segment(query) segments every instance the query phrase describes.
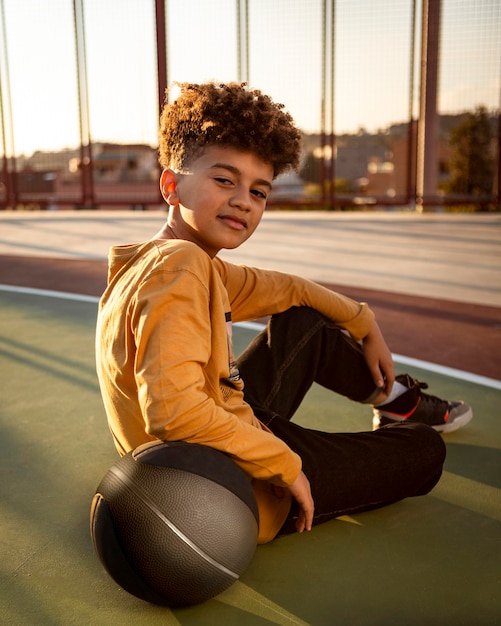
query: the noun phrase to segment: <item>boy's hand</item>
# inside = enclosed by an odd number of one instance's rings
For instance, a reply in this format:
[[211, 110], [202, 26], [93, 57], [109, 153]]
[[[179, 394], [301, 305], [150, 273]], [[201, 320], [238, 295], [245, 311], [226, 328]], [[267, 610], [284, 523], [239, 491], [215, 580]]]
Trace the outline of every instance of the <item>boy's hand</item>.
[[375, 322], [369, 334], [363, 339], [362, 346], [365, 359], [373, 378], [374, 382], [378, 388], [387, 395], [390, 393], [395, 379], [394, 367], [391, 353], [385, 341], [377, 323]]
[[309, 531], [312, 527], [314, 508], [314, 504], [311, 493], [310, 484], [305, 474], [301, 471], [297, 478], [288, 488], [293, 497], [295, 498], [299, 505], [300, 512], [296, 525], [297, 532], [302, 533], [305, 529]]

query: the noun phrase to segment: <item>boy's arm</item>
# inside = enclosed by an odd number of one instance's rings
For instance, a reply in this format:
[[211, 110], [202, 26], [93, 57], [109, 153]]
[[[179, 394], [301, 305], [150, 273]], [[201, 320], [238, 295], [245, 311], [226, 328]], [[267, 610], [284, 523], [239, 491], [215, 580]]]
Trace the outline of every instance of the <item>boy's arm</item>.
[[356, 340], [365, 338], [373, 327], [375, 316], [366, 303], [357, 302], [348, 297], [330, 290], [304, 278], [279, 272], [230, 264], [216, 257], [214, 261], [227, 289], [231, 304], [233, 321], [240, 321], [253, 319], [281, 312], [293, 306], [309, 306], [324, 314], [350, 333]]
[[227, 288], [231, 303], [234, 321], [253, 319], [283, 311], [293, 306], [308, 306], [317, 310], [345, 329], [357, 340], [363, 340], [364, 355], [376, 386], [386, 393], [390, 393], [394, 380], [394, 371], [391, 353], [375, 321], [375, 316], [366, 303], [360, 303], [303, 278], [278, 272], [233, 265], [217, 259], [218, 268]]
[[301, 469], [301, 459], [283, 442], [262, 428], [249, 407], [247, 421], [219, 407], [211, 396], [218, 393], [217, 388], [208, 392], [205, 370], [208, 366], [211, 353], [211, 325], [207, 284], [194, 273], [186, 270], [156, 272], [141, 286], [132, 314], [131, 324], [134, 329], [137, 349], [135, 361], [135, 374], [140, 406], [148, 433], [162, 440], [180, 440], [207, 445], [227, 453], [253, 478], [269, 481], [285, 487], [295, 481]]

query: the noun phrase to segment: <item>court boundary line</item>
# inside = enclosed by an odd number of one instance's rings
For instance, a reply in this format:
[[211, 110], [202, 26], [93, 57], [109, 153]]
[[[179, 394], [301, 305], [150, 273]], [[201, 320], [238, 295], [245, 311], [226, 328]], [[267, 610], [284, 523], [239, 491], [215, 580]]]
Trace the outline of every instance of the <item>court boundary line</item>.
[[37, 295], [43, 297], [49, 297], [79, 301], [98, 303], [99, 301], [99, 297], [82, 294], [76, 294], [68, 292], [63, 292], [52, 290], [47, 290], [34, 288], [24, 287], [2, 284], [0, 284], [0, 291], [6, 292], [10, 291], [28, 295]]
[[[392, 353], [393, 358], [395, 362], [404, 365], [408, 365], [467, 382], [496, 389], [501, 391], [501, 380], [494, 379], [457, 369], [403, 355]], [[95, 296], [50, 290], [41, 289], [0, 284], [0, 292], [11, 292], [44, 297], [49, 297], [97, 304], [100, 298]], [[256, 322], [239, 322], [234, 325], [254, 331], [261, 331], [266, 325]]]

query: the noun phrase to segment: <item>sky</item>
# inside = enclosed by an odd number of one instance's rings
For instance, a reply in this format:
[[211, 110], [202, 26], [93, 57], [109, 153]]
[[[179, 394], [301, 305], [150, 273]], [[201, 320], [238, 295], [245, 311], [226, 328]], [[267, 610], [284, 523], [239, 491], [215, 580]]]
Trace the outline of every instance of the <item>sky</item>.
[[[3, 18], [0, 39], [0, 73], [7, 153], [28, 154], [36, 150], [58, 150], [79, 144], [78, 102], [72, 0], [0, 0]], [[158, 112], [157, 101], [154, 0], [83, 0], [86, 34], [87, 68], [91, 138], [95, 141], [156, 144]], [[335, 62], [332, 73], [335, 97], [334, 126], [337, 133], [354, 132], [363, 127], [372, 132], [409, 118], [411, 0], [335, 0]], [[322, 0], [249, 0], [249, 83], [284, 104], [305, 132], [319, 131], [321, 118], [322, 38]], [[443, 0], [439, 111], [457, 113], [484, 103], [490, 110], [498, 109], [501, 74], [501, 2], [497, 0]], [[168, 81], [238, 80], [236, 0], [167, 0]], [[416, 115], [418, 91], [415, 87], [413, 109]], [[415, 56], [415, 77], [419, 70], [419, 57]]]

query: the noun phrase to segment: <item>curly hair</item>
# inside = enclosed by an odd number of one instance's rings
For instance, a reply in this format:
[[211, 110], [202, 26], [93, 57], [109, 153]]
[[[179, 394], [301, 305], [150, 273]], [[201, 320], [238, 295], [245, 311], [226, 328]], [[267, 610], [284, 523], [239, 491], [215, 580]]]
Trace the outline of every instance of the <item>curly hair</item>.
[[248, 90], [245, 83], [216, 84], [210, 82], [202, 84], [175, 83], [181, 90], [179, 97], [173, 102], [164, 106], [160, 119], [159, 142], [159, 159], [161, 167], [182, 170], [208, 146], [217, 145], [252, 152], [264, 161], [272, 165], [275, 177], [289, 168], [298, 170], [301, 145], [301, 136], [290, 114], [284, 111], [284, 105], [273, 102], [271, 98], [257, 90]]

